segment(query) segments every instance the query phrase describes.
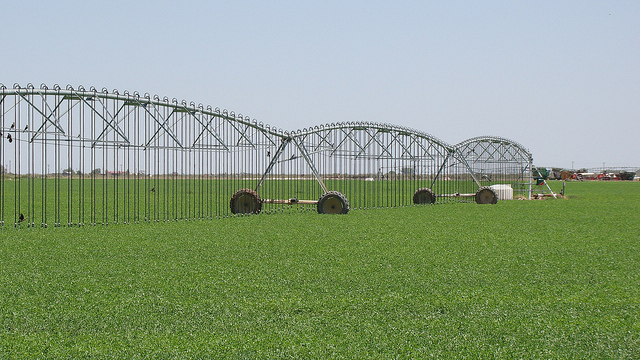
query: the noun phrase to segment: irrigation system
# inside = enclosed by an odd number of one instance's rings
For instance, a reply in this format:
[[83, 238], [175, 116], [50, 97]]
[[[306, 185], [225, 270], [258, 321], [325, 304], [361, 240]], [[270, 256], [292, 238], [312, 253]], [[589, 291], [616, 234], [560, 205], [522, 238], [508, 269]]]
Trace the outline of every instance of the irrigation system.
[[68, 226], [216, 218], [239, 214], [310, 210], [322, 213], [346, 213], [351, 209], [380, 208], [458, 202], [494, 203], [500, 199], [532, 197], [532, 156], [523, 146], [509, 139], [491, 136], [477, 137], [452, 145], [422, 131], [394, 125], [368, 122], [338, 122], [292, 131], [286, 131], [226, 110], [154, 95], [73, 87], [18, 85], [8, 88], [0, 83], [0, 226]]

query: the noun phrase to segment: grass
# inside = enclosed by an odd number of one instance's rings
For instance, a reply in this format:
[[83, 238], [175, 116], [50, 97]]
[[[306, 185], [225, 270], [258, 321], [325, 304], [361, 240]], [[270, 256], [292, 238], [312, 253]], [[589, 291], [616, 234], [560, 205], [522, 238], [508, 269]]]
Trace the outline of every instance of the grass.
[[307, 211], [203, 221], [182, 221], [105, 227], [2, 230], [0, 238], [0, 358], [228, 358], [493, 358], [632, 359], [640, 357], [640, 244], [640, 183], [584, 183], [567, 183], [568, 200], [503, 201], [495, 205], [458, 204], [354, 211], [345, 216], [323, 216]]

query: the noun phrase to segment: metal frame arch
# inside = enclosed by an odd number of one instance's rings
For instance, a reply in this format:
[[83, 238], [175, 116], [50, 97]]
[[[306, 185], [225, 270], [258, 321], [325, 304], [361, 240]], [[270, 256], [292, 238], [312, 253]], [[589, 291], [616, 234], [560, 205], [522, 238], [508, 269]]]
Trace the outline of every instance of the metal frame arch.
[[496, 136], [479, 136], [467, 139], [455, 145], [455, 149], [459, 149], [472, 143], [483, 143], [481, 142], [498, 143], [514, 147], [519, 150], [522, 154], [525, 154], [528, 159], [532, 160], [532, 155], [526, 147], [517, 142], [507, 138]]
[[187, 219], [210, 218], [230, 215], [229, 209], [220, 201], [237, 188], [257, 182], [256, 176], [262, 173], [267, 164], [259, 156], [276, 148], [285, 135], [282, 131], [233, 112], [175, 100], [146, 93], [102, 89], [67, 86], [63, 89], [57, 84], [50, 88], [43, 84], [38, 88], [16, 84], [10, 90], [0, 83], [0, 163], [2, 167], [0, 191], [0, 226], [65, 226]]
[[316, 132], [324, 130], [327, 131], [339, 129], [356, 128], [356, 129], [367, 128], [388, 131], [406, 132], [448, 149], [453, 150], [454, 146], [432, 135], [422, 131], [406, 127], [386, 123], [366, 122], [344, 122], [342, 123], [328, 123], [319, 125], [313, 128], [305, 129], [300, 133], [300, 136], [304, 136]]
[[[353, 208], [389, 207], [411, 205], [414, 192], [424, 187], [433, 188], [438, 181], [438, 177], [449, 173], [442, 167], [454, 151], [453, 146], [427, 133], [410, 128], [383, 123], [367, 122], [344, 122], [326, 124], [304, 129], [295, 133], [293, 139], [305, 159], [323, 189], [332, 189], [345, 194]], [[451, 185], [443, 183], [437, 190], [445, 193]]]
[[468, 174], [474, 181], [478, 187], [495, 185], [501, 189], [505, 186], [511, 187], [516, 194], [530, 199], [532, 190], [532, 168], [533, 160], [532, 155], [524, 146], [517, 142], [503, 137], [495, 136], [478, 136], [463, 141], [455, 145], [456, 158], [468, 170]]
[[166, 95], [162, 101], [158, 95], [154, 95], [152, 100], [150, 96], [141, 97], [137, 90], [131, 95], [128, 90], [124, 90], [122, 96], [116, 88], [110, 92], [105, 88], [102, 88], [102, 92], [97, 92], [95, 87], [91, 86], [90, 90], [86, 90], [81, 84], [76, 90], [70, 84], [63, 90], [60, 86], [56, 84], [53, 89], [49, 89], [45, 84], [42, 84], [40, 89], [36, 89], [32, 84], [28, 84], [27, 87], [21, 87], [18, 83], [14, 84], [13, 88], [8, 88], [3, 84], [0, 83], [0, 89], [2, 92], [2, 96], [19, 95], [23, 96], [30, 95], [52, 96], [56, 95], [65, 96], [72, 96], [86, 98], [99, 98], [120, 101], [131, 104], [134, 103], [141, 106], [153, 105], [158, 106], [179, 109], [188, 112], [198, 112], [209, 115], [223, 118], [226, 120], [235, 122], [252, 127], [274, 136], [281, 137], [282, 135], [275, 130], [270, 129], [270, 126], [252, 120], [248, 117], [243, 117], [241, 113], [236, 116], [235, 112], [226, 110], [221, 111], [212, 111], [209, 105], [206, 110], [200, 106], [196, 106], [194, 102], [187, 104], [186, 99], [179, 103], [175, 97], [170, 104]]

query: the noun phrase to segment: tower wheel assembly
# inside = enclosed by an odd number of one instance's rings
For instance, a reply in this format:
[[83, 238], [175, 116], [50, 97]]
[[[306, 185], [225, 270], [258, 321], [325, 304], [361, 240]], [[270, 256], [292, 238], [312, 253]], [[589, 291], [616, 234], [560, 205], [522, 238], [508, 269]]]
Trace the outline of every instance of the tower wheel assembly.
[[232, 214], [257, 214], [261, 212], [262, 204], [266, 203], [271, 204], [296, 205], [316, 205], [319, 214], [346, 214], [350, 211], [350, 206], [346, 196], [339, 192], [335, 191], [330, 191], [326, 192], [317, 200], [300, 200], [296, 198], [284, 199], [261, 199], [257, 192], [251, 189], [242, 189], [235, 192], [231, 198], [230, 205]]
[[440, 194], [436, 195], [430, 188], [421, 188], [415, 191], [413, 198], [413, 204], [431, 204], [435, 203], [437, 197], [467, 197], [469, 198], [474, 197], [477, 204], [496, 204], [498, 200], [498, 196], [494, 189], [490, 187], [481, 187], [474, 193], [468, 193]]

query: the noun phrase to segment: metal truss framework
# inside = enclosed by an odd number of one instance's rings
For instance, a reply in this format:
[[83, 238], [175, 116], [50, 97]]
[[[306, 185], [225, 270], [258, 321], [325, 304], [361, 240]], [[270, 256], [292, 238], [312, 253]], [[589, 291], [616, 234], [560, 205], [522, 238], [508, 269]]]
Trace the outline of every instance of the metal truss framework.
[[[5, 226], [61, 226], [216, 218], [236, 213], [315, 209], [336, 204], [350, 208], [372, 208], [473, 200], [480, 189], [493, 184], [508, 184], [524, 197], [531, 197], [532, 156], [522, 145], [507, 139], [489, 136], [472, 138], [454, 146], [421, 131], [394, 125], [365, 122], [333, 123], [295, 131], [285, 131], [228, 111], [146, 94], [68, 87], [6, 87], [0, 83], [0, 172], [0, 225]], [[322, 198], [335, 193], [340, 194], [326, 201]], [[257, 209], [246, 201], [259, 201]], [[248, 190], [239, 195], [232, 195], [241, 189]]]

